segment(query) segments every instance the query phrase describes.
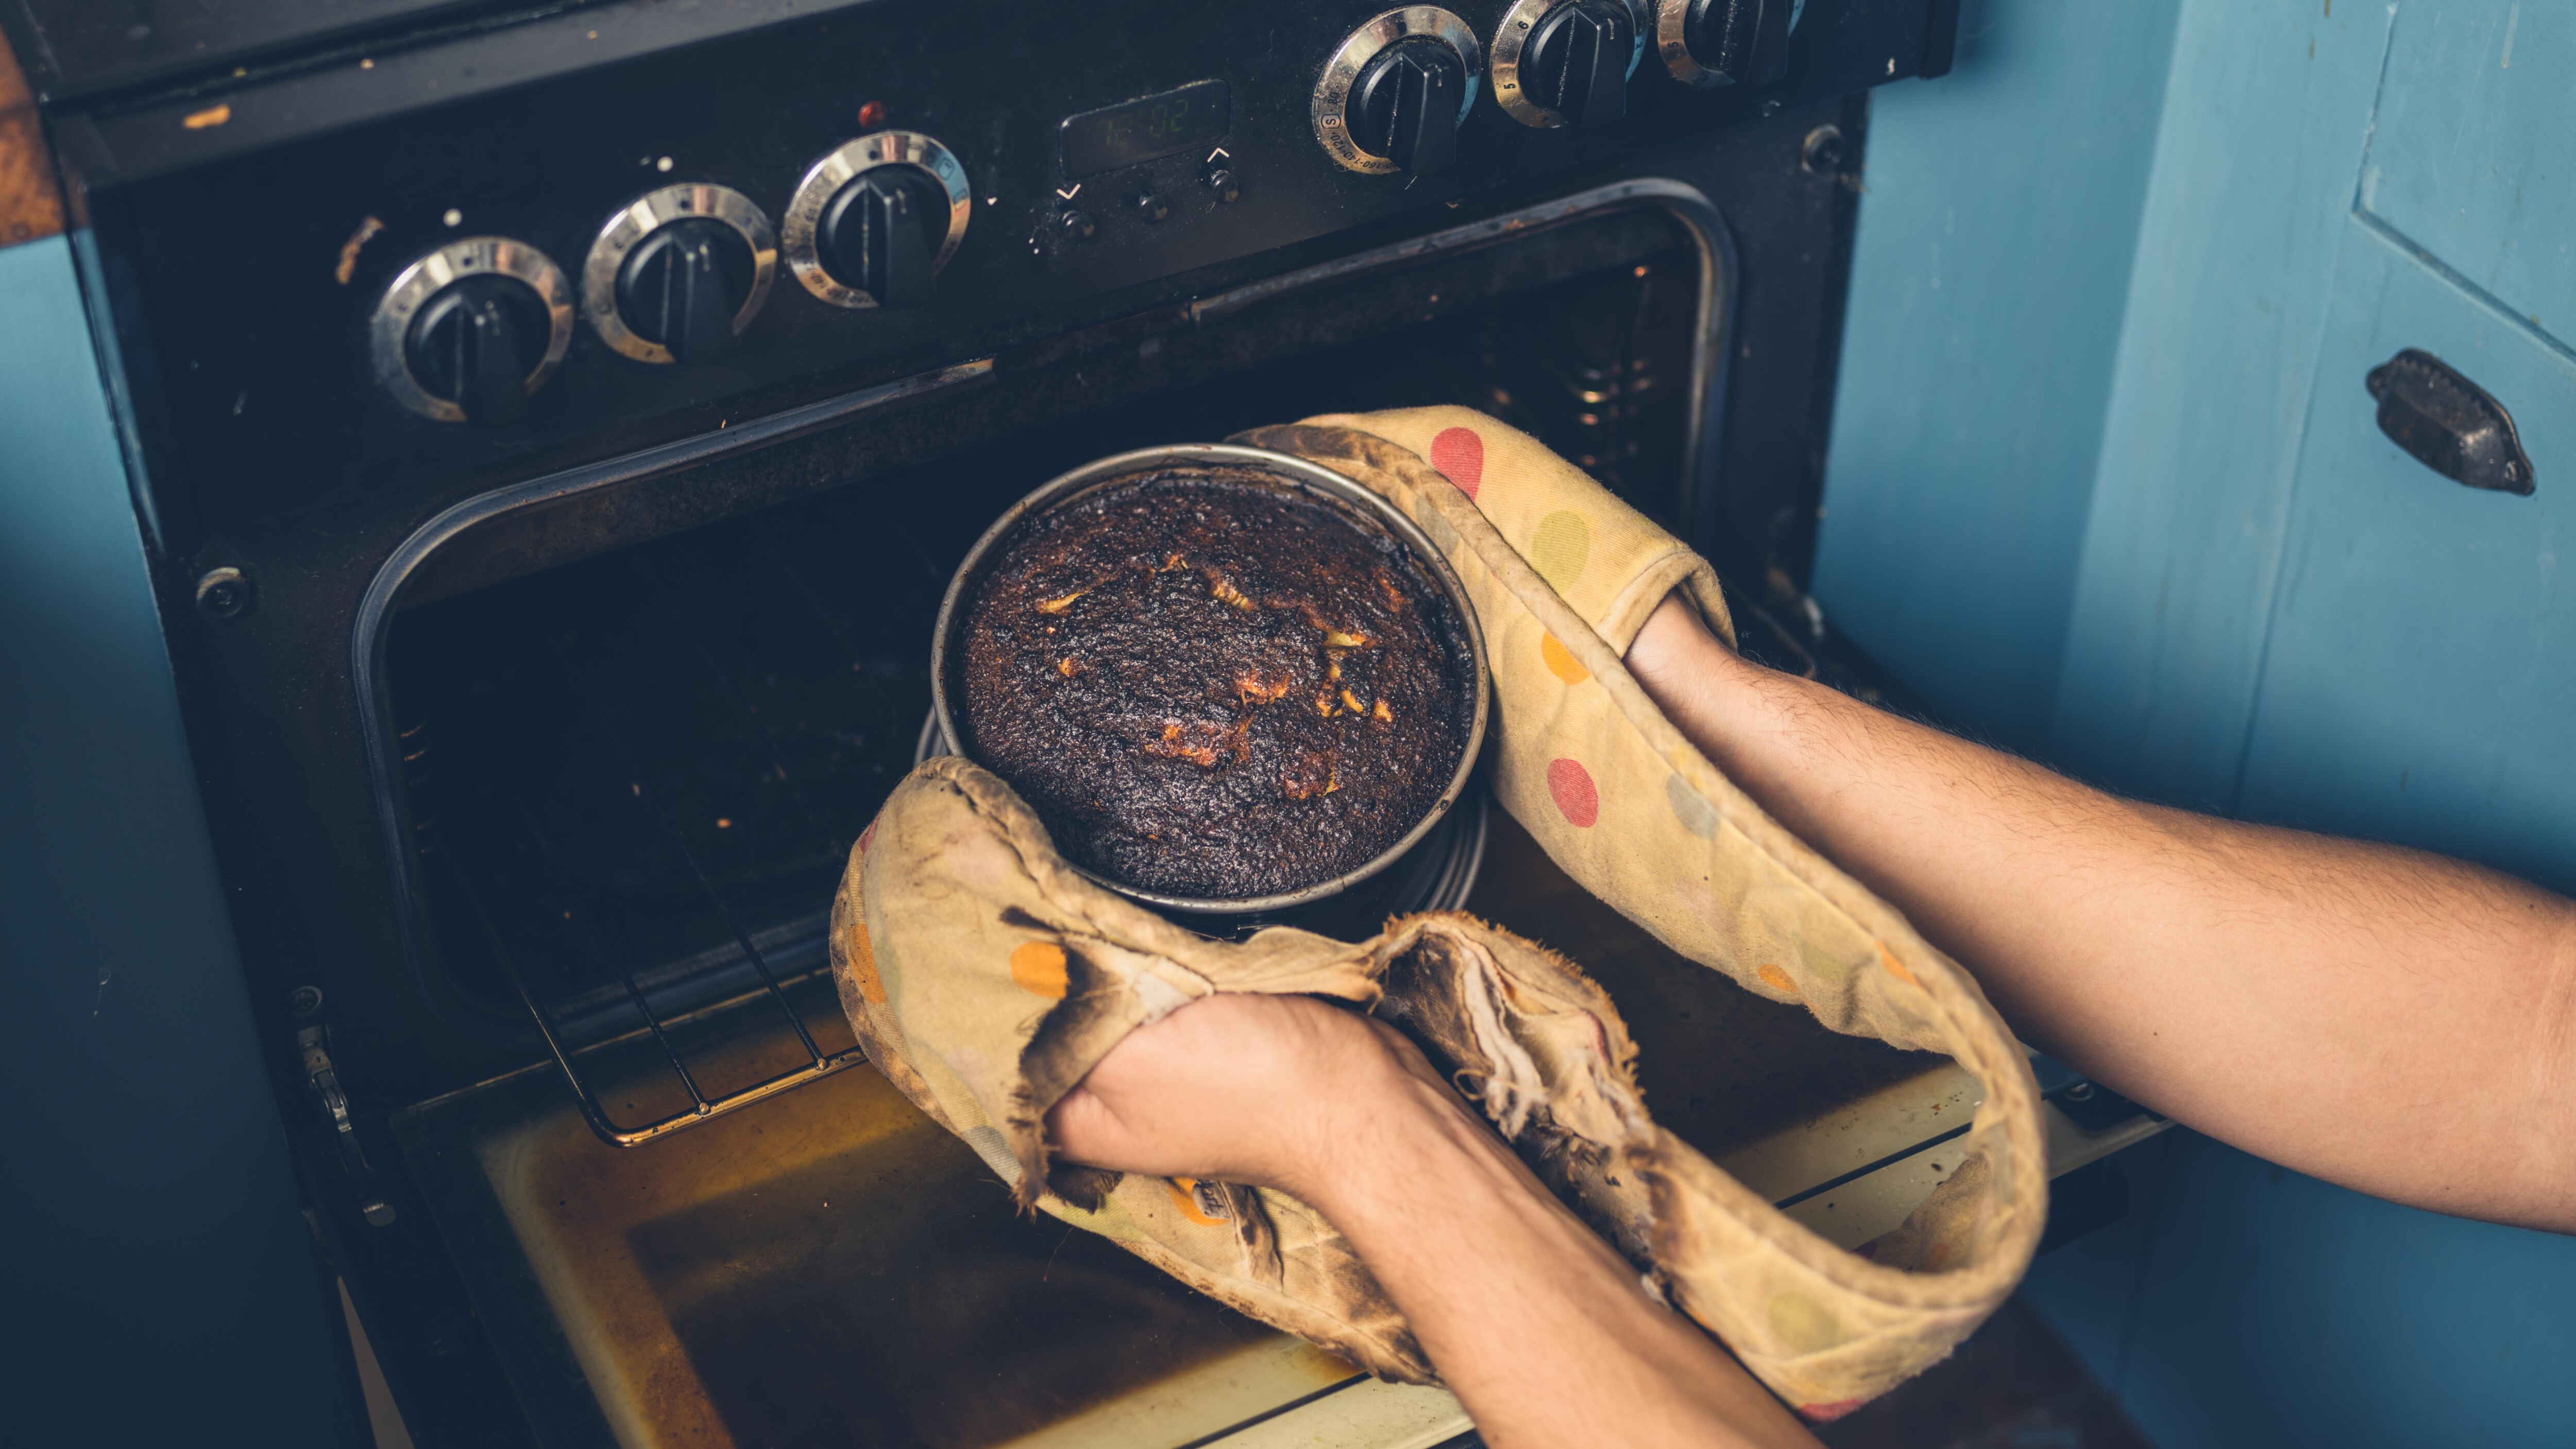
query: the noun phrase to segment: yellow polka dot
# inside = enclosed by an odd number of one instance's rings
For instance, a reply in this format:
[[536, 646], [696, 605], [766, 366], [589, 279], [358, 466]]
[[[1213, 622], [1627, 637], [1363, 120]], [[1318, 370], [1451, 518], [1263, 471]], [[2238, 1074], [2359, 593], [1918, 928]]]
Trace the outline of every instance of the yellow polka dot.
[[853, 911], [844, 940], [845, 962], [865, 1001], [874, 1004], [884, 1005], [888, 998], [873, 953], [871, 940], [863, 917]]
[[1801, 936], [1798, 943], [1802, 963], [1809, 977], [1830, 982], [1837, 982], [1847, 977], [1856, 966], [1868, 964], [1866, 959], [1857, 963], [1842, 960], [1821, 949]]
[[1165, 1179], [1165, 1184], [1179, 1209], [1188, 1220], [1201, 1226], [1222, 1226], [1224, 1220], [1208, 1216], [1201, 1211], [1195, 1197], [1196, 1178]]
[[1920, 985], [1913, 973], [1889, 951], [1883, 942], [1873, 942], [1882, 966], [1887, 972], [1908, 985]]
[[1531, 562], [1539, 574], [1561, 595], [1570, 589], [1582, 573], [1588, 561], [1589, 545], [1589, 525], [1580, 514], [1565, 509], [1547, 515], [1539, 522], [1532, 539]]
[[1793, 1353], [1806, 1354], [1822, 1352], [1840, 1345], [1846, 1338], [1845, 1330], [1833, 1313], [1802, 1294], [1790, 1292], [1776, 1295], [1770, 1304], [1768, 1316], [1770, 1328], [1781, 1345]]
[[1542, 659], [1549, 671], [1569, 686], [1579, 684], [1590, 678], [1588, 671], [1552, 633], [1543, 633], [1540, 649]]
[[1794, 996], [1801, 995], [1798, 987], [1792, 978], [1779, 966], [1765, 963], [1759, 966], [1756, 974], [1760, 980], [1778, 990]]
[[1067, 961], [1063, 947], [1051, 942], [1027, 941], [1014, 948], [1008, 961], [1014, 983], [1033, 994], [1052, 999], [1062, 999], [1067, 992]]

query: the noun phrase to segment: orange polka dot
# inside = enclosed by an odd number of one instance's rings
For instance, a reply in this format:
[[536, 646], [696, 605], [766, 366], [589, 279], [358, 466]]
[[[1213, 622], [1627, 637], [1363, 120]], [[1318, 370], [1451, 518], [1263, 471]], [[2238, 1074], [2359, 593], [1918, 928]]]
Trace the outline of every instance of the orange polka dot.
[[1910, 970], [1890, 952], [1883, 942], [1873, 942], [1882, 966], [1887, 972], [1906, 984], [1920, 986], [1919, 982]]
[[1759, 966], [1757, 973], [1758, 978], [1775, 989], [1796, 996], [1802, 995], [1793, 979], [1780, 966], [1765, 963]]
[[1546, 775], [1550, 795], [1565, 820], [1579, 828], [1590, 828], [1599, 816], [1599, 794], [1594, 781], [1582, 764], [1570, 758], [1556, 758], [1548, 764]]
[[1222, 1226], [1225, 1220], [1208, 1216], [1202, 1212], [1195, 1198], [1196, 1178], [1165, 1179], [1166, 1186], [1179, 1209], [1188, 1220], [1201, 1226]]
[[1014, 948], [1008, 959], [1013, 982], [1024, 990], [1045, 998], [1060, 1000], [1066, 995], [1068, 983], [1066, 953], [1059, 944], [1043, 941], [1026, 941]]
[[1540, 649], [1543, 662], [1551, 673], [1568, 685], [1580, 684], [1590, 677], [1588, 671], [1552, 633], [1543, 633]]
[[853, 912], [844, 939], [844, 951], [846, 964], [865, 1001], [874, 1004], [885, 1004], [888, 998], [877, 966], [873, 958], [872, 943], [863, 916]]
[[1465, 427], [1451, 427], [1440, 432], [1432, 439], [1429, 457], [1432, 466], [1472, 499], [1480, 492], [1485, 450], [1479, 435]]

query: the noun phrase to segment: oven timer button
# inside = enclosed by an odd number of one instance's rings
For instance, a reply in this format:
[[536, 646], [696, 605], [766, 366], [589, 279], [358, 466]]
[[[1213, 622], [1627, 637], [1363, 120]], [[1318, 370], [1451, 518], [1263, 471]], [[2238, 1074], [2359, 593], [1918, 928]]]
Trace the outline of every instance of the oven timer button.
[[454, 241], [406, 264], [380, 299], [370, 320], [370, 356], [378, 382], [403, 407], [436, 421], [508, 424], [526, 415], [529, 399], [560, 363], [570, 342], [574, 307], [570, 282], [550, 258], [530, 245], [504, 236], [479, 236]]
[[853, 308], [909, 306], [929, 300], [932, 278], [947, 264], [962, 239], [972, 213], [971, 194], [961, 163], [947, 147], [925, 134], [885, 130], [847, 142], [814, 162], [798, 185], [783, 220], [781, 243], [792, 273], [811, 294], [832, 305]]
[[663, 187], [620, 208], [603, 226], [586, 257], [582, 281], [582, 306], [602, 340], [624, 356], [651, 363], [707, 364], [732, 356], [738, 338], [765, 302], [774, 276], [778, 248], [768, 218], [743, 194], [714, 184], [692, 183]]

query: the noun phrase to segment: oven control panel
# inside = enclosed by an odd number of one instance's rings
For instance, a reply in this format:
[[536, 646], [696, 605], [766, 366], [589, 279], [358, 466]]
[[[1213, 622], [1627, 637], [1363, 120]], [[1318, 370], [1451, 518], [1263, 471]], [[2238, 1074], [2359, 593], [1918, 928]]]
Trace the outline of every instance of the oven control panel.
[[1220, 0], [1103, 26], [1094, 12], [1017, 0], [961, 8], [859, 0], [744, 0], [728, 7], [634, 0], [249, 71], [229, 88], [54, 117], [57, 146], [87, 208], [161, 526], [180, 532], [401, 489], [444, 498], [1017, 348], [1446, 225], [1467, 202], [1688, 136], [1722, 146], [1730, 123], [1946, 67], [1957, 0], [1452, 0], [1442, 5], [1288, 7]]

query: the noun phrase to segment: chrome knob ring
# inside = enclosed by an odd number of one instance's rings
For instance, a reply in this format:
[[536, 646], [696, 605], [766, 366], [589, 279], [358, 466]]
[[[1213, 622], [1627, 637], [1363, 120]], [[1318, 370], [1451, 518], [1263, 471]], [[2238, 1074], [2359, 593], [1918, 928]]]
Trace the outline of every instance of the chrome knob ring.
[[818, 232], [825, 208], [847, 183], [880, 166], [907, 165], [928, 173], [943, 187], [949, 204], [948, 227], [933, 263], [934, 270], [944, 267], [962, 240], [972, 214], [972, 196], [962, 165], [951, 151], [937, 140], [919, 132], [890, 130], [859, 137], [827, 153], [812, 164], [801, 179], [782, 220], [781, 249], [795, 278], [813, 295], [831, 305], [854, 309], [877, 307], [878, 301], [864, 290], [841, 282], [825, 269], [819, 257]]
[[657, 189], [624, 206], [606, 221], [585, 258], [581, 304], [595, 331], [615, 352], [640, 361], [667, 365], [675, 360], [669, 348], [640, 336], [628, 326], [617, 305], [617, 279], [631, 251], [657, 229], [683, 219], [708, 218], [727, 224], [751, 248], [755, 274], [749, 292], [732, 319], [732, 330], [738, 337], [763, 306], [773, 281], [778, 252], [775, 234], [766, 215], [743, 194], [726, 187], [702, 183], [683, 183]]
[[453, 241], [409, 263], [398, 273], [377, 304], [369, 322], [371, 363], [378, 383], [406, 409], [439, 422], [465, 422], [468, 417], [459, 403], [431, 394], [411, 371], [406, 346], [414, 317], [431, 298], [454, 281], [481, 273], [508, 276], [531, 288], [549, 315], [546, 352], [525, 379], [525, 388], [532, 395], [560, 363], [570, 345], [575, 301], [569, 280], [550, 258], [530, 244], [501, 236], [476, 236]]

